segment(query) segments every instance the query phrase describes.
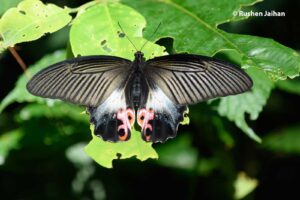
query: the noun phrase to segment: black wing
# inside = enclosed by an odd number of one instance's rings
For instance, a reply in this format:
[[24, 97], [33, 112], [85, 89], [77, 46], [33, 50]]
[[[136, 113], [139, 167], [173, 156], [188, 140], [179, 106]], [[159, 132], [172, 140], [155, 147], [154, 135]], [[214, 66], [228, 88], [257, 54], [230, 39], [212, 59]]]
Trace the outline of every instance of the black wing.
[[27, 85], [28, 91], [34, 95], [48, 98], [65, 100], [77, 104], [94, 107], [99, 105], [111, 95], [113, 91], [122, 86], [129, 76], [131, 65], [131, 61], [117, 57], [109, 56], [86, 56], [82, 57], [76, 58], [57, 63], [46, 68], [35, 75], [34, 75]]
[[231, 64], [212, 58], [203, 56], [188, 54], [176, 54], [153, 58], [147, 61], [144, 69], [145, 75], [149, 82], [153, 82], [158, 87], [175, 103], [182, 105], [192, 104], [213, 98], [242, 93], [250, 89], [253, 83], [250, 77], [241, 69]]

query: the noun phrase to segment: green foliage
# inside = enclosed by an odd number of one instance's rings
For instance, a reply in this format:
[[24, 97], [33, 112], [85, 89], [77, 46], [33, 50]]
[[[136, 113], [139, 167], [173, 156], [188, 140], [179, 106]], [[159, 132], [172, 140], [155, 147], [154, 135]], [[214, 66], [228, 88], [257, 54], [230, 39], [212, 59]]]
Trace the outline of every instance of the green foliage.
[[[112, 55], [130, 59], [134, 59], [134, 53], [136, 50], [126, 37], [118, 25], [118, 23], [122, 26], [127, 36], [132, 39], [133, 43], [139, 50], [146, 40], [142, 38], [143, 34], [142, 30], [146, 27], [146, 22], [143, 16], [130, 7], [117, 3], [106, 4], [104, 3], [96, 5], [79, 15], [73, 22], [70, 33], [70, 39], [72, 50], [74, 55]], [[143, 50], [146, 58], [148, 58], [163, 55], [164, 48], [149, 41]]]
[[288, 79], [285, 81], [278, 81], [276, 84], [278, 88], [285, 91], [293, 94], [300, 95], [300, 82], [299, 78], [297, 79]]
[[158, 150], [158, 154], [159, 152], [160, 157], [158, 161], [159, 164], [172, 168], [177, 168], [189, 170], [193, 170], [196, 168], [197, 164], [198, 153], [197, 150], [191, 147], [191, 137], [186, 135], [183, 136], [179, 136], [178, 140], [171, 141], [167, 144], [169, 145], [161, 146]]
[[264, 139], [263, 146], [265, 148], [271, 151], [280, 153], [295, 154], [300, 154], [300, 129], [299, 125], [294, 127], [290, 127], [274, 132], [263, 138]]
[[262, 140], [256, 135], [252, 129], [248, 127], [244, 117], [245, 113], [250, 114], [250, 119], [253, 120], [257, 119], [270, 94], [271, 90], [273, 86], [273, 82], [267, 78], [263, 71], [255, 68], [250, 68], [246, 70], [248, 74], [252, 77], [253, 83], [253, 87], [251, 92], [249, 92], [235, 96], [225, 97], [227, 98], [222, 98], [218, 107], [218, 111], [221, 116], [226, 116], [230, 120], [236, 122], [234, 123], [253, 139], [259, 142]]
[[[239, 20], [243, 18], [234, 17], [233, 12], [241, 10], [241, 6], [245, 7], [253, 4], [259, 1], [254, 0], [247, 0], [225, 1], [213, 0], [208, 2], [204, 0], [196, 1], [139, 1], [125, 0], [124, 2], [142, 13], [148, 22], [147, 28], [144, 36], [149, 37], [159, 22], [163, 24], [156, 36], [155, 41], [163, 37], [169, 37], [174, 39], [173, 48], [178, 52], [186, 52], [211, 56], [223, 51], [234, 50], [241, 59], [240, 65], [244, 68], [256, 68], [261, 70], [262, 78], [265, 81], [258, 84], [263, 86], [262, 91], [260, 86], [254, 86], [253, 90], [245, 94], [222, 98], [223, 103], [220, 104], [219, 110], [220, 114], [231, 120], [249, 136], [257, 141], [261, 140], [248, 125], [245, 120], [245, 114], [249, 112], [252, 120], [256, 119], [258, 115], [262, 110], [269, 96], [271, 90], [273, 86], [268, 79], [274, 80], [281, 79], [292, 78], [299, 75], [300, 67], [300, 57], [297, 52], [274, 41], [274, 40], [252, 36], [227, 33], [219, 29], [218, 25], [226, 22]], [[229, 107], [234, 108], [238, 106], [243, 107], [236, 112], [231, 114], [225, 113], [225, 108]], [[256, 79], [255, 75], [249, 74], [254, 79]], [[246, 103], [244, 97], [247, 97]], [[160, 15], [163, 11], [164, 15]], [[162, 16], [158, 18], [155, 16]]]
[[[26, 86], [28, 79], [24, 73], [23, 75], [21, 75], [16, 84], [15, 88], [1, 101], [0, 106], [0, 113], [2, 112], [4, 108], [5, 108], [12, 103], [16, 102], [20, 103], [25, 102], [33, 102], [46, 103], [49, 105], [53, 104], [55, 101], [53, 100], [40, 98], [32, 95], [27, 91]], [[36, 73], [47, 66], [65, 59], [66, 55], [65, 51], [58, 51], [50, 55], [47, 55], [34, 65], [29, 68], [28, 73], [28, 74], [32, 75]]]
[[5, 161], [5, 159], [8, 155], [11, 150], [16, 149], [19, 147], [19, 141], [22, 137], [23, 136], [22, 132], [18, 129], [11, 131], [4, 134], [0, 135], [0, 165], [2, 165]]
[[37, 39], [41, 37], [47, 33], [52, 33], [62, 28], [66, 25], [71, 21], [71, 17], [68, 9], [63, 9], [53, 4], [44, 5], [41, 1], [37, 0], [25, 0], [18, 4], [18, 8], [12, 8], [6, 11], [2, 17], [0, 21], [0, 34], [1, 38], [0, 43], [0, 52], [5, 48], [12, 47], [16, 44], [22, 42], [32, 41]]
[[108, 168], [112, 168], [112, 160], [119, 158], [120, 159], [126, 159], [134, 156], [138, 159], [142, 161], [146, 160], [149, 158], [157, 159], [158, 157], [156, 151], [152, 148], [152, 144], [147, 142], [143, 141], [139, 132], [133, 129], [131, 135], [131, 139], [126, 142], [112, 143], [103, 141], [93, 134], [93, 127], [91, 124], [91, 130], [93, 139], [85, 148], [86, 153], [92, 158], [99, 164], [103, 166]]
[[[118, 24], [122, 26], [126, 34], [132, 41], [138, 50], [148, 40], [158, 41], [163, 38], [173, 38], [172, 48], [177, 52], [185, 52], [210, 56], [230, 50], [235, 52], [235, 58], [252, 78], [254, 83], [253, 89], [249, 92], [239, 95], [222, 98], [217, 106], [218, 113], [233, 122], [252, 139], [259, 141], [261, 140], [247, 124], [245, 115], [249, 114], [251, 120], [256, 120], [266, 103], [274, 86], [274, 81], [295, 77], [299, 75], [300, 67], [300, 58], [297, 52], [270, 39], [231, 33], [227, 33], [217, 27], [222, 23], [240, 20], [245, 18], [233, 16], [234, 12], [258, 2], [257, 0], [247, 0], [225, 1], [214, 0], [210, 1], [201, 0], [181, 1], [177, 0], [151, 1], [143, 1], [127, 0], [121, 1], [125, 4], [93, 1], [76, 8], [72, 9], [66, 7], [63, 9], [53, 4], [45, 4], [37, 0], [24, 0], [16, 8], [12, 8], [6, 11], [0, 20], [0, 52], [18, 43], [36, 40], [47, 33], [52, 33], [62, 28], [71, 22], [71, 13], [78, 13], [71, 23], [70, 38], [70, 45], [73, 55], [112, 55], [132, 59], [136, 49], [125, 36]], [[22, 109], [18, 117], [21, 122], [38, 117], [55, 118], [63, 118], [69, 114], [71, 119], [77, 122], [87, 121], [87, 117], [79, 114], [82, 109], [77, 109], [72, 106], [56, 101], [43, 99], [30, 95], [25, 88], [27, 78], [23, 74], [18, 81], [15, 88], [1, 101], [0, 112], [13, 102], [29, 102], [40, 103], [27, 106]], [[88, 155], [101, 165], [107, 167], [112, 167], [112, 160], [119, 157], [123, 159], [135, 156], [141, 160], [159, 157], [150, 144], [143, 142], [138, 131], [134, 130], [130, 142], [114, 144], [105, 142], [92, 134], [93, 139], [85, 148]], [[183, 139], [168, 150], [162, 150], [162, 155], [171, 153], [176, 149], [180, 150], [179, 154], [163, 158], [161, 164], [165, 166], [170, 162], [181, 169], [181, 164], [177, 162], [184, 155], [187, 159], [189, 169], [196, 168], [203, 171], [210, 165], [209, 169], [213, 168], [215, 161], [202, 165], [195, 162], [197, 154], [193, 148], [187, 148], [191, 145], [187, 140]], [[30, 68], [28, 73], [32, 75], [44, 67], [64, 59], [66, 53], [61, 51], [51, 55], [47, 56]], [[166, 54], [165, 48], [149, 41], [143, 50], [146, 58], [150, 58]], [[218, 133], [224, 142], [231, 147], [234, 143], [219, 121], [215, 121], [216, 126], [220, 127]], [[153, 37], [152, 34], [161, 21], [162, 25], [157, 33]], [[189, 118], [185, 117], [183, 124], [189, 124]], [[10, 150], [4, 150], [3, 156]], [[14, 148], [14, 144], [6, 149]], [[46, 107], [50, 107], [49, 113]], [[190, 157], [185, 156], [191, 153]], [[56, 106], [51, 106], [54, 102]]]

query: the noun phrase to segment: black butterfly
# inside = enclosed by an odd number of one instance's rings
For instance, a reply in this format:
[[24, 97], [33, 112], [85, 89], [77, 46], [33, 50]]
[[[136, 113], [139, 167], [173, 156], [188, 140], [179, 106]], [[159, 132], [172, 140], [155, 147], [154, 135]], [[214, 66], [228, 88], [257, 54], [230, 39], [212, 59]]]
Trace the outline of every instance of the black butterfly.
[[94, 134], [101, 137], [106, 141], [127, 141], [130, 137], [131, 129], [137, 118], [137, 123], [141, 127], [142, 137], [145, 141], [158, 142], [163, 142], [176, 136], [178, 125], [183, 119], [183, 114], [189, 104], [193, 104], [213, 98], [242, 93], [252, 88], [252, 80], [245, 72], [229, 63], [208, 57], [188, 54], [177, 54], [158, 57], [145, 61], [142, 51], [137, 51], [133, 62], [123, 58], [111, 56], [85, 56], [63, 61], [48, 67], [36, 74], [27, 85], [29, 92], [38, 96], [55, 99], [59, 99], [86, 106], [90, 114], [90, 120], [95, 126]]

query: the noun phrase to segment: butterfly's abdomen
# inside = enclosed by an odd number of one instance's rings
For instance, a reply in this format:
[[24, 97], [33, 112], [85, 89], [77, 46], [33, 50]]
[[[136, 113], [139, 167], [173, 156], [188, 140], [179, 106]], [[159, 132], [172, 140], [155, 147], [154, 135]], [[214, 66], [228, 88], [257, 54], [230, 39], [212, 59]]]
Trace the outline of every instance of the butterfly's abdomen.
[[139, 73], [135, 73], [132, 78], [131, 83], [127, 86], [129, 87], [127, 90], [127, 99], [134, 108], [136, 109], [145, 103], [147, 99], [148, 90], [144, 77]]

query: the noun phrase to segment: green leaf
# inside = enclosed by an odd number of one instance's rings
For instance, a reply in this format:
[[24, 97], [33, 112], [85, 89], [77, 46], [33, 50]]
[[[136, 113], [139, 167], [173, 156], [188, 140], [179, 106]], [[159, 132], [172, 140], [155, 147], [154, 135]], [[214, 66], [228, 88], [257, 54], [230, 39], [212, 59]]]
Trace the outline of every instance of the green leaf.
[[232, 96], [221, 98], [220, 105], [219, 103], [218, 111], [221, 116], [226, 116], [229, 120], [234, 121], [237, 126], [241, 129], [251, 138], [261, 143], [261, 140], [254, 132], [251, 128], [249, 128], [245, 120], [245, 115], [247, 112], [250, 116], [250, 119], [253, 120], [257, 119], [270, 94], [271, 90], [273, 87], [274, 83], [267, 77], [263, 71], [255, 68], [250, 68], [246, 70], [248, 74], [252, 77], [253, 81], [253, 87], [251, 91], [236, 96]]
[[0, 137], [0, 165], [4, 164], [6, 158], [11, 150], [16, 149], [19, 147], [19, 142], [22, 137], [23, 137], [23, 133], [18, 129], [2, 134]]
[[234, 197], [234, 199], [242, 199], [255, 190], [255, 189], [258, 185], [258, 180], [250, 177], [244, 172], [239, 172], [239, 173], [234, 183], [235, 192]]
[[93, 130], [95, 129], [91, 124], [92, 140], [85, 148], [86, 153], [92, 158], [99, 164], [104, 167], [108, 168], [112, 168], [112, 161], [117, 158], [124, 159], [136, 156], [136, 158], [142, 161], [146, 160], [149, 158], [157, 159], [158, 157], [157, 153], [152, 147], [152, 143], [148, 143], [142, 140], [141, 135], [139, 132], [133, 129], [132, 131], [130, 140], [123, 142], [113, 143], [104, 141], [100, 138], [94, 135]]
[[288, 79], [284, 81], [278, 81], [276, 84], [276, 86], [280, 89], [293, 94], [300, 95], [300, 80], [299, 78], [297, 79]]
[[[244, 115], [249, 112], [251, 119], [256, 119], [265, 104], [273, 86], [269, 79], [274, 80], [283, 80], [288, 77], [293, 78], [299, 75], [300, 67], [300, 55], [295, 51], [282, 45], [271, 39], [228, 33], [218, 28], [221, 23], [244, 19], [239, 17], [234, 17], [233, 13], [240, 10], [242, 6], [245, 7], [259, 2], [255, 0], [243, 0], [227, 1], [213, 0], [209, 1], [203, 0], [192, 0], [188, 1], [170, 0], [135, 1], [133, 0], [122, 0], [127, 4], [131, 6], [142, 13], [146, 19], [148, 23], [145, 33], [146, 38], [150, 38], [158, 23], [163, 22], [159, 30], [155, 35], [155, 41], [167, 36], [174, 39], [174, 49], [178, 52], [185, 52], [212, 56], [219, 52], [231, 50], [236, 52], [241, 61], [240, 65], [244, 68], [250, 68], [261, 69], [261, 72], [254, 72], [249, 74], [257, 82], [253, 89], [253, 91], [244, 95], [238, 95], [227, 98], [221, 101], [219, 112], [233, 121], [246, 133], [252, 138], [258, 141], [260, 140], [255, 134], [253, 130], [249, 128], [245, 120]], [[259, 73], [262, 81], [253, 76]], [[231, 113], [224, 113], [227, 107]], [[261, 84], [263, 88], [259, 88]]]
[[44, 4], [38, 0], [25, 0], [19, 3], [17, 8], [12, 8], [6, 11], [0, 20], [0, 51], [9, 47], [13, 47], [15, 44], [23, 42], [32, 41], [37, 39], [41, 37], [47, 33], [51, 33], [56, 31], [62, 28], [68, 24], [72, 19], [69, 13], [69, 9], [65, 8], [63, 9], [53, 4]]
[[275, 152], [293, 154], [300, 154], [300, 126], [297, 126], [293, 127], [288, 127], [278, 131], [271, 133], [267, 136], [263, 138], [263, 144], [262, 142], [263, 147], [271, 151]]
[[29, 120], [33, 118], [44, 117], [51, 119], [49, 118], [63, 118], [61, 119], [69, 118], [73, 120], [78, 123], [79, 122], [88, 123], [88, 119], [86, 114], [85, 113], [85, 108], [75, 105], [62, 102], [58, 102], [53, 105], [39, 104], [33, 103], [28, 105], [21, 109], [19, 113], [18, 114], [18, 118], [20, 121], [24, 121]]
[[[147, 41], [142, 38], [143, 34], [142, 30], [146, 26], [146, 22], [143, 16], [130, 7], [117, 3], [102, 3], [88, 9], [77, 17], [75, 19], [71, 28], [70, 35], [70, 40], [73, 53], [75, 56], [80, 55], [112, 55], [130, 59], [134, 59], [134, 53], [137, 51], [133, 45], [134, 44], [138, 50]], [[164, 51], [164, 48], [153, 43], [149, 42], [143, 49], [146, 58], [148, 58], [163, 55]], [[132, 40], [133, 44], [131, 44], [122, 31], [118, 24], [120, 24], [128, 37]]]
[[[49, 105], [53, 104], [56, 100], [45, 99], [31, 95], [27, 90], [26, 87], [27, 81], [28, 83], [28, 78], [27, 78], [25, 74], [21, 75], [16, 84], [15, 88], [1, 101], [0, 106], [0, 113], [9, 105], [15, 102], [21, 103], [24, 102], [34, 102], [45, 103], [45, 102]], [[28, 74], [32, 75], [36, 73], [42, 69], [54, 63], [61, 61], [65, 59], [65, 51], [57, 51], [52, 54], [44, 56], [42, 59], [28, 69]]]

